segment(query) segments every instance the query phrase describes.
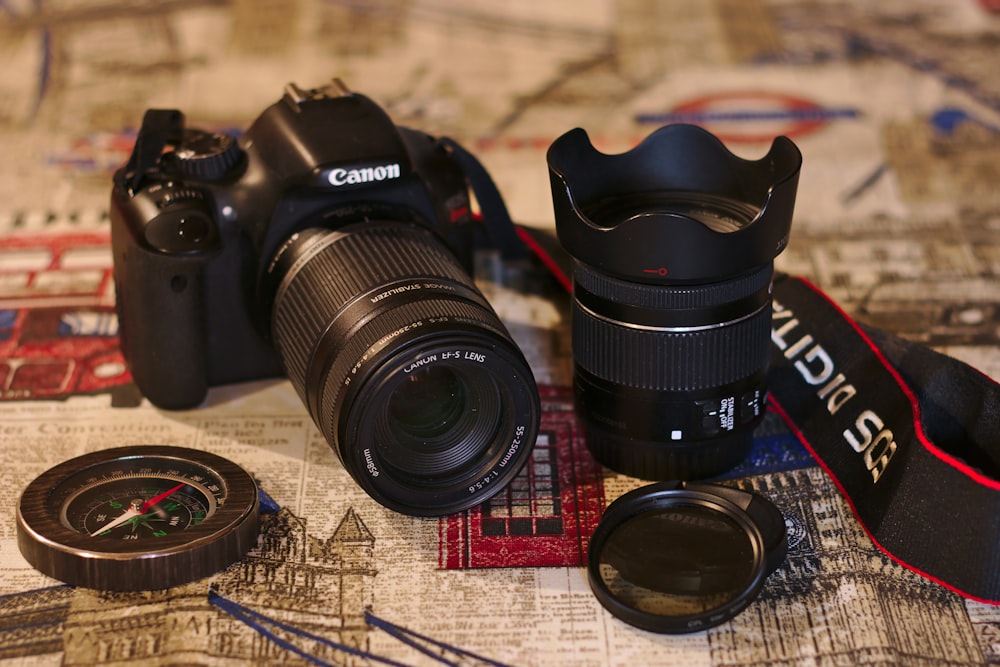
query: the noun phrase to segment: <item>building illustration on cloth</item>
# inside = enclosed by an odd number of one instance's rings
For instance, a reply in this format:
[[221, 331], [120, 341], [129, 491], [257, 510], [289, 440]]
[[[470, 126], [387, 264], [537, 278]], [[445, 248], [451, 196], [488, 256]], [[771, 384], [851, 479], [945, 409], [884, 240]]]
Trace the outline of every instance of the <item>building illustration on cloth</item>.
[[[244, 560], [212, 578], [167, 590], [138, 593], [113, 593], [59, 586], [0, 598], [0, 660], [63, 652], [63, 665], [141, 664], [155, 656], [182, 663], [202, 661], [206, 656], [231, 661], [295, 664], [303, 661], [210, 604], [207, 597], [210, 590], [252, 610], [331, 641], [357, 648], [367, 647], [367, 628], [363, 614], [373, 604], [375, 539], [353, 508], [348, 509], [334, 533], [326, 539], [308, 534], [305, 520], [286, 509], [263, 515], [259, 543]], [[295, 642], [313, 656], [334, 663], [344, 662], [332, 648], [318, 643], [310, 646]]]
[[603, 512], [604, 496], [600, 465], [586, 452], [580, 426], [572, 409], [571, 397], [568, 388], [542, 386], [543, 414], [540, 429], [529, 463], [510, 484], [482, 505], [462, 513], [440, 518], [439, 568], [444, 569], [469, 569], [503, 567], [579, 566], [584, 564], [587, 544]]

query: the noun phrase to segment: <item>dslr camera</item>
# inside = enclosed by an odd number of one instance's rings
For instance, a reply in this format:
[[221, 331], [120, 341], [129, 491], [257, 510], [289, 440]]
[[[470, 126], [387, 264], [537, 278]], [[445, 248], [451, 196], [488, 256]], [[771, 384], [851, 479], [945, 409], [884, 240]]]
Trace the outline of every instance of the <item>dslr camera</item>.
[[112, 245], [122, 350], [138, 387], [154, 405], [173, 410], [202, 403], [209, 386], [283, 375], [288, 377], [317, 425], [350, 474], [373, 498], [391, 509], [413, 515], [440, 515], [467, 509], [491, 497], [517, 474], [529, 457], [539, 426], [539, 398], [531, 370], [511, 337], [470, 276], [474, 250], [514, 230], [501, 203], [501, 221], [482, 223], [471, 214], [470, 186], [486, 215], [485, 201], [501, 201], [484, 168], [455, 142], [396, 125], [376, 103], [337, 82], [307, 91], [293, 85], [239, 137], [184, 127], [184, 114], [175, 110], [147, 110], [129, 162], [115, 174], [111, 199]]

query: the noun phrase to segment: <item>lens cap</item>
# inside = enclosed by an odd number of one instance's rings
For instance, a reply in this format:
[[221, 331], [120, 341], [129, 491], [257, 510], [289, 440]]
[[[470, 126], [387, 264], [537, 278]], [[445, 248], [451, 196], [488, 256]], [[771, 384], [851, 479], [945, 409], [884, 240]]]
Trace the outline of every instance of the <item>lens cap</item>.
[[590, 541], [588, 556], [589, 584], [602, 605], [618, 618], [634, 626], [651, 632], [675, 634], [693, 632], [713, 627], [731, 619], [756, 598], [767, 576], [783, 562], [787, 549], [784, 515], [768, 500], [751, 492], [717, 484], [671, 481], [650, 485], [627, 493], [610, 504]]

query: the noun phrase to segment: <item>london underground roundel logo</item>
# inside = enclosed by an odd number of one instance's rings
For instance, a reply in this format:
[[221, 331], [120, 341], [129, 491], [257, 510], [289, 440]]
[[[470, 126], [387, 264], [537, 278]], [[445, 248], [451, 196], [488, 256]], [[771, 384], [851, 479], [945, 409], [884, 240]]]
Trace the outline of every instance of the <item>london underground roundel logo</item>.
[[763, 91], [731, 91], [703, 95], [680, 104], [666, 112], [637, 114], [636, 121], [643, 124], [691, 123], [705, 127], [725, 143], [767, 143], [779, 135], [797, 138], [813, 133], [835, 120], [857, 118], [861, 113], [856, 109], [845, 107], [825, 107], [805, 98], [783, 93]]

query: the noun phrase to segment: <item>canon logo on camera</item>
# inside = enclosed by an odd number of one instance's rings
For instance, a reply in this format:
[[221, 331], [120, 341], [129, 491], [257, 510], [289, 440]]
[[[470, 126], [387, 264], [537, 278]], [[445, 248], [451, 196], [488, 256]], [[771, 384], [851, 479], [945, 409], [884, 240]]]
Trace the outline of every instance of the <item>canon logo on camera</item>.
[[397, 162], [387, 164], [350, 169], [340, 168], [335, 168], [330, 171], [327, 178], [330, 184], [336, 187], [377, 182], [399, 178], [401, 174], [401, 167]]

